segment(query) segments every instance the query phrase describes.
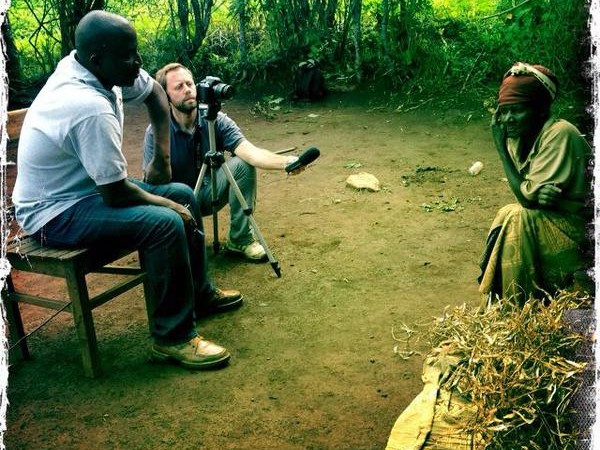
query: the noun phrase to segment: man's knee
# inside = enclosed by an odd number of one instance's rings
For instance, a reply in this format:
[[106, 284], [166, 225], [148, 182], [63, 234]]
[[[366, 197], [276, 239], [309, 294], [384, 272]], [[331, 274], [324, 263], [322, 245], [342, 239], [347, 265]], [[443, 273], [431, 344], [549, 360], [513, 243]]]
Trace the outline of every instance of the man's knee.
[[193, 204], [195, 198], [193, 189], [189, 186], [183, 183], [173, 182], [168, 184], [169, 188], [168, 192], [164, 196], [178, 203], [183, 204]]
[[254, 179], [256, 178], [256, 171], [255, 167], [249, 164], [240, 158], [238, 157], [233, 157], [227, 163], [233, 175], [236, 180], [249, 178]]
[[156, 237], [180, 237], [186, 234], [184, 222], [180, 215], [172, 209], [165, 207], [160, 207], [158, 208], [153, 208], [152, 212], [149, 214], [147, 220], [152, 227]]

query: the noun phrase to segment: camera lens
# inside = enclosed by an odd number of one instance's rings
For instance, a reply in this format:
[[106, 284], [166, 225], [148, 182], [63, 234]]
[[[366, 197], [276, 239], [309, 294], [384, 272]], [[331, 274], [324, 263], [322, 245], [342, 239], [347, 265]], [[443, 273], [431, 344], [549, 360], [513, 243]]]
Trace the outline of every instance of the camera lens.
[[232, 97], [234, 93], [234, 89], [233, 86], [225, 84], [226, 83], [220, 83], [216, 85], [215, 85], [213, 89], [214, 89], [215, 95], [217, 98], [228, 99]]

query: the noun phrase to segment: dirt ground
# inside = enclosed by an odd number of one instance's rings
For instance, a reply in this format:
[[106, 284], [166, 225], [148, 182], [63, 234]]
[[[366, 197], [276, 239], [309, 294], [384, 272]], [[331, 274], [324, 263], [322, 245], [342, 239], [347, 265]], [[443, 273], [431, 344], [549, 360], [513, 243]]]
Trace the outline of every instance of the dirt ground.
[[[421, 363], [428, 348], [426, 326], [447, 307], [477, 302], [477, 264], [489, 226], [497, 208], [513, 200], [490, 138], [489, 115], [482, 105], [437, 109], [435, 101], [401, 114], [389, 106], [374, 105], [348, 93], [339, 93], [318, 104], [284, 104], [273, 119], [251, 113], [253, 101], [232, 99], [222, 107], [241, 127], [252, 142], [274, 151], [295, 146], [297, 153], [311, 145], [321, 149], [321, 157], [301, 175], [290, 178], [281, 172], [260, 171], [256, 221], [283, 273], [278, 279], [269, 264], [252, 264], [222, 253], [210, 256], [210, 272], [218, 286], [242, 290], [246, 303], [240, 310], [204, 319], [198, 328], [203, 335], [227, 347], [233, 356], [227, 369], [195, 373], [175, 366], [153, 364], [148, 361], [149, 339], [141, 286], [97, 309], [94, 314], [104, 375], [96, 380], [84, 379], [71, 316], [62, 313], [29, 339], [33, 361], [13, 360], [10, 368], [8, 426], [4, 441], [9, 450], [79, 449], [176, 450], [267, 449], [383, 449], [396, 418], [421, 389]], [[141, 139], [147, 122], [143, 109], [127, 108], [125, 148], [132, 176], [140, 176]], [[375, 175], [383, 185], [380, 192], [357, 191], [345, 185], [347, 176], [364, 171]], [[409, 349], [420, 352], [405, 360], [394, 351], [405, 324], [418, 330]], [[42, 292], [60, 294], [62, 287], [53, 280], [18, 276], [16, 282]], [[28, 331], [48, 317], [51, 311], [22, 306]], [[477, 159], [485, 165], [476, 177], [466, 171]], [[226, 238], [227, 214], [219, 214], [220, 237]], [[206, 217], [207, 243], [212, 243], [212, 220]], [[101, 279], [90, 277], [90, 285], [101, 285]], [[132, 254], [125, 262], [136, 262]]]

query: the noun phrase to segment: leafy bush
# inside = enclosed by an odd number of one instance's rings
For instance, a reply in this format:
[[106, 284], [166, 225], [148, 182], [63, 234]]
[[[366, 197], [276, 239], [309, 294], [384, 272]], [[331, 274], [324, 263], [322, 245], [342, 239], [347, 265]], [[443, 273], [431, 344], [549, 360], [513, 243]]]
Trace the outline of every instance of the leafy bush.
[[[283, 0], [230, 0], [212, 5], [208, 31], [199, 48], [190, 56], [181, 40], [176, 0], [153, 0], [146, 2], [111, 0], [108, 8], [132, 19], [137, 29], [141, 52], [147, 69], [152, 73], [167, 62], [180, 61], [192, 66], [196, 74], [211, 73], [228, 80], [261, 81], [277, 79], [290, 82], [294, 64], [309, 58], [319, 59], [328, 78], [350, 83], [360, 78], [368, 83], [379, 82], [405, 95], [421, 94], [427, 96], [458, 94], [462, 98], [479, 98], [495, 91], [504, 72], [517, 60], [544, 64], [555, 71], [566, 93], [577, 92], [576, 100], [586, 95], [589, 102], [589, 31], [587, 26], [588, 10], [584, 2], [545, 0], [531, 0], [514, 5], [513, 0], [387, 0], [388, 9], [384, 11], [384, 0], [361, 0], [361, 34], [358, 61], [352, 36], [354, 24], [351, 12], [356, 0], [303, 0], [291, 3]], [[20, 55], [23, 79], [35, 79], [47, 75], [58, 61], [61, 51], [57, 22], [53, 19], [41, 29], [28, 8], [32, 8], [38, 16], [47, 6], [39, 0], [15, 0], [9, 14]], [[240, 47], [239, 25], [241, 10], [245, 19], [245, 50]]]

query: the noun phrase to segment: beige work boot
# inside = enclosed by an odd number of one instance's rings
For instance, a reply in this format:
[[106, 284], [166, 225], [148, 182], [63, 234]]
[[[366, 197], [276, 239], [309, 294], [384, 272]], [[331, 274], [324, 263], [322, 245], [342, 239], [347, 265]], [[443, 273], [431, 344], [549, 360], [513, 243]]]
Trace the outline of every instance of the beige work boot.
[[195, 314], [196, 319], [213, 314], [232, 310], [241, 307], [243, 303], [244, 297], [239, 291], [231, 289], [223, 289], [215, 288], [215, 289], [212, 295], [209, 299], [200, 298], [196, 301]]
[[265, 250], [259, 242], [256, 240], [246, 245], [240, 245], [233, 243], [230, 241], [227, 242], [226, 246], [229, 251], [235, 253], [242, 255], [247, 259], [254, 262], [261, 262], [267, 260], [267, 255]]
[[229, 360], [230, 356], [229, 352], [224, 348], [200, 336], [196, 336], [189, 341], [182, 344], [174, 345], [165, 345], [153, 344], [151, 351], [151, 356], [155, 361], [170, 362], [174, 362], [179, 364], [184, 367], [197, 370], [214, 368], [222, 366]]

